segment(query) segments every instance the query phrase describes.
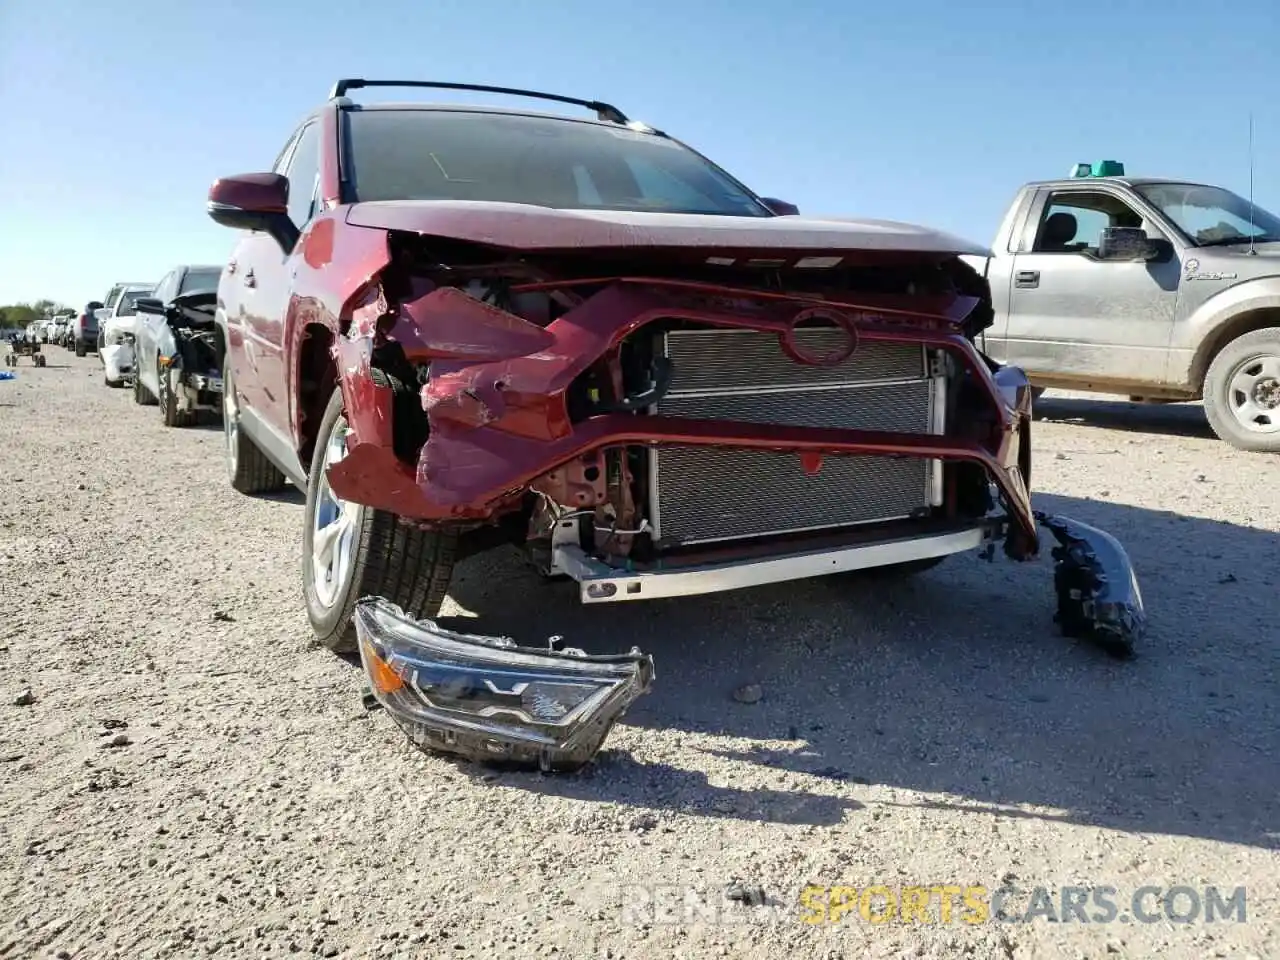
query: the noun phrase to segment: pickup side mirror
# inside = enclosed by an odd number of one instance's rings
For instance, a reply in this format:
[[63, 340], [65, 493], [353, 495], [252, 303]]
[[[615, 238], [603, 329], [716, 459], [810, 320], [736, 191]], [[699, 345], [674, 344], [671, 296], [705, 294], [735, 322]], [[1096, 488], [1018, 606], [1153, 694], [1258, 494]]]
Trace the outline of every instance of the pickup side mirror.
[[1142, 228], [1132, 227], [1106, 227], [1101, 233], [1098, 250], [1098, 259], [1106, 261], [1150, 261], [1163, 259], [1173, 252], [1167, 240], [1150, 238]]
[[770, 197], [760, 197], [761, 201], [765, 207], [776, 216], [795, 216], [799, 214], [799, 208], [795, 205], [786, 201]]
[[291, 252], [299, 236], [300, 230], [290, 219], [287, 208], [289, 185], [288, 178], [276, 173], [252, 173], [218, 179], [211, 187], [208, 194], [207, 210], [211, 218], [219, 224], [237, 229], [265, 232], [278, 242], [286, 253]]
[[135, 309], [137, 313], [164, 315], [166, 311], [164, 303], [160, 299], [152, 297], [140, 297], [134, 303]]

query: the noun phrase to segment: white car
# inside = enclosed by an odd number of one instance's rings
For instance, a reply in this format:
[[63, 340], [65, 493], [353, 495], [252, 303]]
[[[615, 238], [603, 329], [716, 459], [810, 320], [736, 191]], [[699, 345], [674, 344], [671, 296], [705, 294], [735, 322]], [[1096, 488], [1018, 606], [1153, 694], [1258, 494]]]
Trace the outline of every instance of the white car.
[[135, 374], [135, 355], [134, 344], [137, 323], [136, 302], [138, 298], [149, 295], [152, 291], [152, 286], [124, 290], [116, 300], [114, 307], [99, 309], [99, 355], [104, 368], [104, 381], [109, 387], [123, 387]]
[[222, 339], [214, 320], [221, 266], [183, 265], [174, 268], [160, 282], [151, 296], [138, 299], [135, 349], [134, 400], [140, 404], [158, 403], [165, 426], [177, 427], [193, 424], [201, 410], [220, 411], [222, 407]]

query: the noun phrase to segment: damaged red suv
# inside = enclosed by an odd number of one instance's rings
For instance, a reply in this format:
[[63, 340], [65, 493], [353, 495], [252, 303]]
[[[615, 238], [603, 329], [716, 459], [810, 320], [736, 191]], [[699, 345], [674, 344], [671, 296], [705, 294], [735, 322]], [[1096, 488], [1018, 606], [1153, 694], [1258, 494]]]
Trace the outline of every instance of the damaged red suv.
[[[302, 587], [318, 640], [335, 650], [357, 645], [376, 697], [421, 744], [470, 756], [572, 767], [590, 758], [625, 707], [651, 684], [653, 662], [640, 651], [603, 655], [449, 632], [433, 622], [459, 557], [505, 542], [520, 544], [543, 572], [577, 580], [584, 604], [689, 595], [873, 567], [917, 571], [959, 551], [1002, 549], [1017, 561], [1037, 555], [1039, 524], [1055, 535], [1057, 617], [1065, 633], [1092, 636], [1127, 655], [1145, 624], [1140, 594], [1125, 552], [1111, 536], [1073, 520], [1034, 513], [1029, 499], [1031, 390], [1020, 369], [996, 365], [979, 347], [993, 313], [987, 281], [961, 258], [987, 252], [956, 237], [896, 222], [802, 218], [791, 204], [759, 196], [693, 149], [601, 102], [490, 86], [344, 79], [291, 136], [270, 172], [221, 178], [210, 188], [208, 210], [214, 221], [247, 231], [221, 276], [216, 317], [226, 339], [224, 428], [230, 483], [243, 493], [271, 492], [290, 480], [306, 490]], [[355, 104], [347, 91], [379, 85], [481, 91], [581, 108], [585, 117], [454, 104]]]

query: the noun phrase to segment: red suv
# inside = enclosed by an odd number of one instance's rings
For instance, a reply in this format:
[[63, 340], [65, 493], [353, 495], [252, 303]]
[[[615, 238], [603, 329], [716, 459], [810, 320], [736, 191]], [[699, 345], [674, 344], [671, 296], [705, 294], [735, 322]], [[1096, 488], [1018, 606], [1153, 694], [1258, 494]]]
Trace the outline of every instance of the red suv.
[[[1038, 519], [1062, 541], [1056, 571], [1062, 629], [1096, 636], [1126, 653], [1143, 625], [1141, 600], [1124, 552], [1108, 535], [1068, 520], [1035, 516], [1029, 500], [1031, 393], [1023, 372], [986, 358], [977, 340], [993, 315], [987, 282], [962, 257], [987, 251], [950, 235], [895, 222], [801, 218], [793, 205], [759, 196], [691, 148], [599, 101], [467, 84], [343, 80], [291, 136], [270, 172], [219, 179], [209, 193], [212, 219], [247, 232], [221, 277], [216, 317], [226, 339], [225, 424], [230, 482], [243, 493], [272, 491], [289, 479], [307, 490], [302, 586], [316, 636], [333, 649], [358, 644], [377, 696], [424, 743], [473, 755], [536, 758], [545, 765], [581, 761], [652, 674], [641, 652], [609, 657], [515, 646], [510, 640], [453, 635], [431, 623], [459, 556], [502, 542], [520, 543], [545, 573], [573, 578], [586, 604], [679, 596], [875, 567], [907, 573], [1000, 541], [1016, 560], [1036, 555]], [[371, 85], [476, 90], [584, 108], [584, 118], [515, 109], [416, 103], [358, 105], [345, 94]]]

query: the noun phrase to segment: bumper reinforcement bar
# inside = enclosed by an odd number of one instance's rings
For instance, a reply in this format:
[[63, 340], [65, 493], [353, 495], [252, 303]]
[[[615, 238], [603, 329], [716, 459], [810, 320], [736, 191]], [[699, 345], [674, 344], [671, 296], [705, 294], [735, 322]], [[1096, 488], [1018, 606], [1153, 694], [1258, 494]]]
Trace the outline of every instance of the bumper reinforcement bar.
[[672, 569], [637, 572], [624, 572], [589, 557], [580, 547], [569, 543], [555, 547], [554, 565], [579, 583], [582, 604], [676, 597], [718, 592], [950, 555], [981, 547], [988, 536], [988, 527], [980, 526], [928, 537], [908, 537], [829, 550], [803, 552], [785, 556]]

